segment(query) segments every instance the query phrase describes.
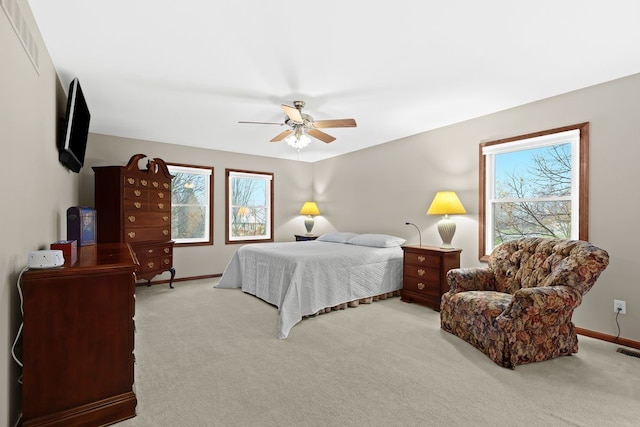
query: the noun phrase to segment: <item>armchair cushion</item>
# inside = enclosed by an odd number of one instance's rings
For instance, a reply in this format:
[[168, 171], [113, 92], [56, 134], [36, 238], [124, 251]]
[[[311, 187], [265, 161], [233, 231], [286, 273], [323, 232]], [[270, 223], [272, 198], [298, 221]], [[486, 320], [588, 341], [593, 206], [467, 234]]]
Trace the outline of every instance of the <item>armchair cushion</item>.
[[446, 274], [451, 290], [443, 295], [441, 303], [441, 328], [466, 340], [502, 366], [512, 368], [519, 364], [545, 360], [562, 355], [569, 355], [578, 351], [577, 338], [571, 318], [574, 310], [608, 264], [608, 253], [585, 241], [535, 238], [523, 238], [503, 243], [492, 252], [487, 268], [452, 269]]

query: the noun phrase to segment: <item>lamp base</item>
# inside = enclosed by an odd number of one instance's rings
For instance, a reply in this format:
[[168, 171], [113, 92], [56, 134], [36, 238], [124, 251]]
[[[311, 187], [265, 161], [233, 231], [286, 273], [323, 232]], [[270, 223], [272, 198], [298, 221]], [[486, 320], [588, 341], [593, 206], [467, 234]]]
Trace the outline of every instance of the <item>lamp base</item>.
[[314, 224], [314, 220], [312, 216], [310, 214], [304, 221], [305, 227], [307, 231], [306, 235], [312, 235], [311, 231], [312, 231]]
[[455, 222], [448, 217], [448, 215], [444, 215], [444, 217], [439, 221], [437, 226], [440, 236], [442, 240], [442, 244], [440, 247], [445, 249], [452, 248], [451, 242], [456, 230], [456, 226]]

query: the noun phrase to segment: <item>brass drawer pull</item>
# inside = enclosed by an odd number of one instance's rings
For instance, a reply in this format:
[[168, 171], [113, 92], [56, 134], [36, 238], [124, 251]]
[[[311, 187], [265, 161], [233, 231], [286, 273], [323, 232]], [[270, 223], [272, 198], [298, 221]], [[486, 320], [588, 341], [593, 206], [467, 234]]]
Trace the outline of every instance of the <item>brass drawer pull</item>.
[[156, 187], [157, 188], [159, 184], [158, 183], [157, 181], [153, 181], [152, 183], [153, 187]]
[[141, 191], [139, 190], [134, 190], [134, 195], [138, 197], [141, 196]]
[[417, 273], [419, 276], [423, 276], [425, 274], [425, 270], [423, 269], [419, 269], [418, 268]]
[[168, 248], [164, 248], [164, 251], [167, 255], [170, 251], [170, 249]]
[[162, 203], [158, 203], [158, 205], [157, 205], [159, 209], [163, 209], [164, 208], [164, 204]]
[[421, 255], [417, 257], [417, 260], [420, 262], [424, 262], [426, 258], [424, 258], [426, 257]]
[[168, 183], [164, 183], [163, 186], [165, 189], [169, 189], [169, 185]]
[[134, 202], [134, 207], [138, 209], [142, 208], [141, 207], [141, 203], [139, 202]]
[[167, 236], [169, 233], [170, 232], [166, 229], [165, 229], [162, 231], [163, 235]]
[[128, 178], [128, 180], [127, 180], [129, 184], [133, 185], [135, 182], [136, 181], [132, 178]]
[[148, 183], [148, 181], [143, 179], [142, 181], [141, 179], [141, 184], [146, 187]]
[[149, 261], [147, 265], [149, 268], [153, 268], [154, 266], [154, 262], [150, 261], [150, 263]]
[[168, 259], [164, 259], [164, 263], [167, 265], [168, 265], [170, 261]]
[[158, 193], [158, 197], [162, 199], [163, 197], [164, 199], [164, 193], [160, 192]]
[[132, 215], [133, 216], [129, 216], [128, 219], [129, 221], [133, 223], [134, 222], [136, 221], [136, 217]]
[[148, 249], [148, 253], [151, 254], [155, 251], [152, 249]]
[[131, 239], [135, 238], [136, 234], [135, 232], [129, 232], [128, 235]]
[[425, 285], [421, 282], [420, 281], [417, 285], [417, 287], [419, 290], [423, 290], [425, 287]]

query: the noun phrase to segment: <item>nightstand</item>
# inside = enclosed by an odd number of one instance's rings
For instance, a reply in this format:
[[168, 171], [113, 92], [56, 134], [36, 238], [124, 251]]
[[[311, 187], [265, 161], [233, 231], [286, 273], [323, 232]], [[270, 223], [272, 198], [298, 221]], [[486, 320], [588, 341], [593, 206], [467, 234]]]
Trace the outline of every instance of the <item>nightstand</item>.
[[403, 287], [401, 291], [401, 301], [412, 302], [425, 305], [439, 311], [441, 296], [450, 289], [445, 275], [450, 269], [459, 268], [461, 249], [451, 248], [442, 248], [426, 246], [403, 246], [404, 255], [403, 276]]
[[295, 238], [295, 240], [298, 241], [306, 241], [315, 240], [320, 236], [316, 235], [297, 235], [296, 233]]

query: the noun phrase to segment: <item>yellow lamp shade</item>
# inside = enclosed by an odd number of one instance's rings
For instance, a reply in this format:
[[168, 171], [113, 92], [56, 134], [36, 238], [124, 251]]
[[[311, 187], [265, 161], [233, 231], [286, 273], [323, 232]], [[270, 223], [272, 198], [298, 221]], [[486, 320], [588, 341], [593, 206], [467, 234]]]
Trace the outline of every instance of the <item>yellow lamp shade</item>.
[[441, 215], [460, 214], [464, 214], [467, 212], [454, 191], [438, 191], [426, 213], [428, 215]]
[[315, 202], [305, 202], [301, 209], [299, 213], [303, 215], [320, 215], [319, 209], [318, 208]]

